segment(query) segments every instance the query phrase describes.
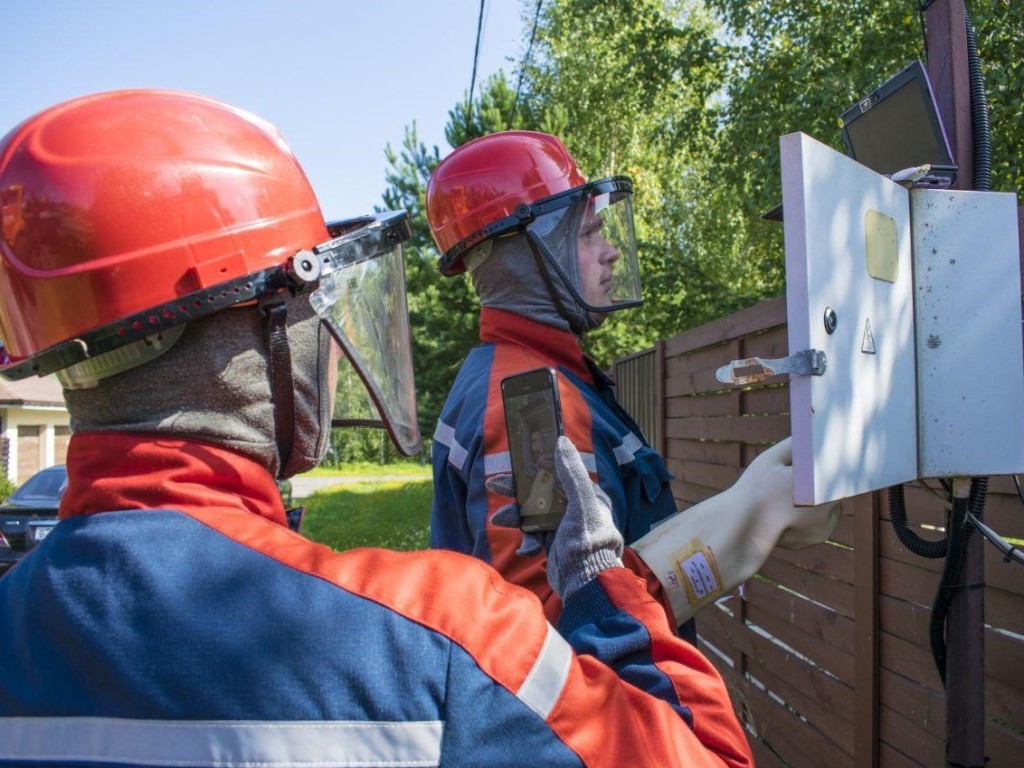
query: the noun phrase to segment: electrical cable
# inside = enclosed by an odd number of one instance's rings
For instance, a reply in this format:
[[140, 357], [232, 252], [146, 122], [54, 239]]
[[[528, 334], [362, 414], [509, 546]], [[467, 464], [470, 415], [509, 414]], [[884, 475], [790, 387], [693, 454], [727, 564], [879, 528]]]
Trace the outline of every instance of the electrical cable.
[[948, 551], [949, 535], [938, 540], [926, 540], [916, 534], [909, 526], [907, 518], [903, 484], [888, 488], [890, 519], [893, 529], [903, 546], [914, 554], [931, 559], [946, 557]]
[[917, 6], [920, 25], [923, 42], [923, 48], [924, 52], [923, 57], [924, 61], [928, 62], [928, 44], [926, 24], [925, 13], [926, 8], [931, 3], [917, 0]]
[[480, 0], [480, 6], [479, 11], [475, 45], [470, 88], [467, 103], [467, 123], [472, 116], [473, 93], [475, 88], [475, 83], [479, 58], [480, 44], [481, 40], [485, 6], [486, 0]]
[[972, 513], [968, 512], [967, 519], [971, 525], [978, 529], [980, 533], [1004, 555], [1003, 561], [1008, 563], [1013, 561], [1024, 566], [1024, 551], [1004, 540], [990, 528], [975, 517]]
[[539, 20], [540, 13], [543, 0], [537, 0], [532, 28], [529, 43], [521, 65], [520, 65], [515, 97], [507, 128], [511, 129], [514, 121], [520, 96], [524, 73], [526, 66], [529, 61], [534, 43]]

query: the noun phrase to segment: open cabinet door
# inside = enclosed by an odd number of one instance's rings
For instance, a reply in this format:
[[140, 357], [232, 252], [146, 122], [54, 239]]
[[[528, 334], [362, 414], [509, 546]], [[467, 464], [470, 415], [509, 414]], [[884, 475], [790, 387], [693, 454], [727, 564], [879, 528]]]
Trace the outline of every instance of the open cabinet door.
[[907, 482], [918, 477], [914, 316], [909, 193], [906, 189], [806, 135], [797, 133], [780, 138], [782, 171], [789, 354], [813, 349], [826, 353], [826, 367], [822, 375], [791, 375], [790, 397], [793, 443], [794, 503], [819, 504]]

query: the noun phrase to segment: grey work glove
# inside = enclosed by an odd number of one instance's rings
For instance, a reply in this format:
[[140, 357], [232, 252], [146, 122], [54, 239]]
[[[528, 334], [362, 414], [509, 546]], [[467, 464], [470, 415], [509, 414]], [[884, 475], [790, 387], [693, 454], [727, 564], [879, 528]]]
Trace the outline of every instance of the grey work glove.
[[[606, 569], [622, 565], [621, 559], [624, 543], [621, 535], [615, 526], [608, 497], [590, 478], [576, 449], [568, 438], [561, 436], [558, 440], [555, 456], [556, 473], [567, 500], [567, 508], [557, 531], [540, 535], [524, 533], [524, 542], [519, 551], [520, 555], [527, 546], [526, 537], [540, 541], [529, 545], [548, 549], [547, 576], [552, 588], [564, 601]], [[491, 519], [495, 525], [518, 528], [519, 516], [517, 505], [511, 504], [499, 509]], [[488, 488], [493, 490], [498, 483], [498, 476], [488, 481]], [[511, 491], [511, 477], [507, 485], [500, 483]]]
[[[531, 556], [543, 552], [547, 553], [554, 538], [554, 531], [540, 533], [523, 533], [521, 544], [515, 554], [522, 556]], [[499, 508], [490, 519], [493, 524], [500, 527], [519, 528], [520, 524], [519, 508], [515, 502]], [[515, 491], [513, 477], [509, 474], [501, 474], [489, 477], [485, 482], [487, 490], [498, 495], [504, 496], [515, 497]]]

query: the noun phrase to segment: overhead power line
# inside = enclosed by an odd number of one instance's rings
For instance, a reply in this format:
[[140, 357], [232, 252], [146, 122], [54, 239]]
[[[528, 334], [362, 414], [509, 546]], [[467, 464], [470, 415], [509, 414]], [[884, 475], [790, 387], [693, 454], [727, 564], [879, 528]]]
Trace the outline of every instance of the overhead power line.
[[471, 118], [472, 114], [472, 107], [479, 56], [486, 0], [480, 0], [474, 55], [468, 101], [468, 117]]
[[529, 61], [538, 26], [539, 18], [543, 0], [537, 0], [531, 33], [527, 49], [519, 69], [519, 73], [515, 97], [507, 128], [511, 129], [515, 116], [520, 96], [525, 67]]

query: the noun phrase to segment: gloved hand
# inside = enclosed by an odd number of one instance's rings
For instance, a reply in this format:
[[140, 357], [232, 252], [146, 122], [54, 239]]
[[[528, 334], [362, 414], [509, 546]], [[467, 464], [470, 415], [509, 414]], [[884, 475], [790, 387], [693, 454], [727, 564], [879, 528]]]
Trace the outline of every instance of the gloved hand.
[[730, 592], [758, 572], [776, 545], [796, 549], [823, 542], [833, 530], [841, 513], [841, 504], [828, 504], [815, 507], [798, 507], [793, 504], [791, 439], [787, 438], [758, 456], [747, 468], [735, 484], [721, 493], [669, 518], [631, 545], [657, 576], [669, 597], [677, 622], [682, 624], [715, 599]]
[[[604, 570], [622, 565], [623, 538], [614, 524], [609, 498], [590, 478], [578, 452], [569, 439], [563, 436], [558, 439], [555, 455], [555, 467], [558, 478], [567, 500], [567, 508], [557, 531], [543, 534], [525, 534], [518, 554], [534, 553], [543, 548], [548, 551], [547, 574], [551, 587], [564, 601]], [[498, 509], [492, 518], [494, 524], [506, 527], [519, 527], [519, 511], [514, 503]], [[499, 494], [505, 488], [505, 495], [512, 495], [511, 476], [493, 476], [487, 482], [488, 489]]]
[[[793, 490], [792, 469], [792, 447], [791, 438], [786, 438], [759, 455], [747, 468], [733, 487], [726, 492], [743, 493], [745, 503], [761, 506], [764, 514], [776, 519], [782, 530], [772, 545], [790, 549], [801, 549], [824, 542], [835, 528], [841, 513], [841, 504], [837, 503], [811, 507], [794, 505], [792, 501]], [[764, 528], [763, 533], [776, 534], [777, 526]]]
[[[515, 554], [522, 556], [530, 556], [543, 552], [547, 553], [554, 538], [554, 531], [539, 533], [523, 532], [522, 541]], [[512, 503], [499, 508], [490, 519], [492, 523], [500, 527], [519, 528], [520, 524], [520, 516], [518, 504]], [[485, 487], [492, 493], [503, 496], [515, 497], [515, 489], [512, 474], [499, 474], [486, 478]]]

